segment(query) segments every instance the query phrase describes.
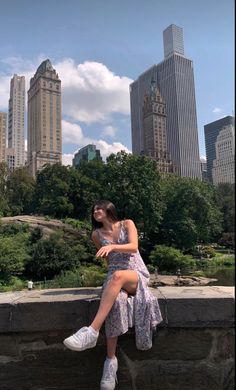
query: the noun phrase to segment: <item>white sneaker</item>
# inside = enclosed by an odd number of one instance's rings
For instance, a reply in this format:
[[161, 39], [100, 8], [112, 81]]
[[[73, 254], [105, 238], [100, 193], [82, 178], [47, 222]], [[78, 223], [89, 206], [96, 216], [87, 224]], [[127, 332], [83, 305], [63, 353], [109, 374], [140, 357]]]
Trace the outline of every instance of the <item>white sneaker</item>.
[[71, 336], [65, 339], [63, 342], [66, 347], [74, 351], [83, 351], [87, 349], [95, 347], [99, 334], [99, 332], [98, 332], [91, 327], [82, 327], [81, 329]]
[[100, 384], [100, 390], [114, 390], [117, 382], [117, 377], [116, 373], [118, 369], [118, 362], [116, 357], [112, 359], [110, 359], [106, 358], [104, 365], [103, 371], [103, 375]]

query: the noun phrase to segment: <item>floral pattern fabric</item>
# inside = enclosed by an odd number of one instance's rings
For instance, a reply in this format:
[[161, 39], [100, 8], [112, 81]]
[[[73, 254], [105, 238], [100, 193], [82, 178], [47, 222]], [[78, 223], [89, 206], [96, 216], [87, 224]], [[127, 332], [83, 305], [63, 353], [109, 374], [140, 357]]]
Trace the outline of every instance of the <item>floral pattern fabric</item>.
[[[143, 261], [139, 251], [135, 253], [123, 253], [111, 252], [108, 257], [108, 272], [107, 277], [103, 285], [103, 290], [110, 280], [114, 271], [121, 270], [133, 270], [137, 272], [139, 276], [137, 290], [135, 296], [129, 296], [127, 292], [123, 290], [120, 291], [114, 304], [105, 321], [105, 331], [107, 337], [115, 337], [126, 333], [130, 327], [135, 327], [135, 337], [137, 350], [149, 350], [152, 346], [152, 334], [158, 324], [162, 321], [162, 317], [157, 298], [151, 293], [148, 287], [150, 276], [146, 266]], [[121, 228], [117, 244], [124, 244], [128, 243], [128, 235], [123, 222], [121, 222]], [[103, 237], [98, 228], [97, 230], [100, 240], [102, 246], [116, 243]]]

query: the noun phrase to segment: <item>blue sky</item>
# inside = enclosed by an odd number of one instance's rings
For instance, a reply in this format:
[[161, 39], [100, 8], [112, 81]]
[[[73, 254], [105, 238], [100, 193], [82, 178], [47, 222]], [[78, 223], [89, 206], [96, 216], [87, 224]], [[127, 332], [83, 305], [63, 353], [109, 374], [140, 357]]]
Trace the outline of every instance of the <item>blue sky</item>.
[[1, 2], [0, 25], [0, 110], [7, 111], [10, 79], [13, 74], [25, 75], [27, 88], [30, 79], [43, 59], [49, 58], [62, 80], [63, 148], [63, 162], [69, 163], [74, 152], [88, 143], [94, 143], [101, 149], [103, 157], [122, 149], [131, 151], [131, 133], [129, 91], [129, 84], [143, 72], [154, 64], [163, 61], [163, 30], [173, 23], [183, 28], [185, 56], [193, 60], [197, 110], [200, 155], [205, 156], [204, 125], [227, 115], [232, 115], [234, 104], [234, 0], [115, 0], [21, 0], [9, 0]]

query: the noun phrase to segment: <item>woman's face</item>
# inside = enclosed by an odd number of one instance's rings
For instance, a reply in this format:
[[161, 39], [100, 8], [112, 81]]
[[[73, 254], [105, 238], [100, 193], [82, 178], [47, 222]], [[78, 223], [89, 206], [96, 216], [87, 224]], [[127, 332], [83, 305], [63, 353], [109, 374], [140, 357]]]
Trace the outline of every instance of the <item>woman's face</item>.
[[102, 222], [102, 219], [103, 221], [105, 217], [106, 219], [106, 211], [100, 206], [95, 206], [94, 209], [93, 213], [94, 219], [98, 222]]

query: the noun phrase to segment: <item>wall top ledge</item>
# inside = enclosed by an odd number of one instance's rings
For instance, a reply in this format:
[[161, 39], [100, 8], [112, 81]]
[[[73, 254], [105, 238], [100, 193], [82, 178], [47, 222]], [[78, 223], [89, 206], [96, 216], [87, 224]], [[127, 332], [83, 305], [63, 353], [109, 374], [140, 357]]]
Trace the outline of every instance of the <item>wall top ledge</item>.
[[[25, 290], [14, 292], [4, 293], [0, 293], [0, 305], [23, 303], [42, 302], [62, 302], [79, 300], [88, 301], [96, 299], [100, 299], [101, 287], [86, 287], [84, 288], [71, 288], [32, 290]], [[170, 300], [203, 299], [224, 299], [226, 298], [235, 299], [235, 288], [230, 286], [192, 286], [188, 287], [184, 286], [164, 286], [166, 287], [150, 288], [151, 292], [160, 299]]]
[[[94, 317], [98, 307], [100, 298], [101, 288], [76, 288], [37, 290], [4, 293], [0, 294], [0, 333], [19, 332], [39, 332], [65, 330], [75, 330], [90, 323]], [[163, 322], [159, 326], [175, 327], [216, 328], [229, 328], [234, 326], [234, 287], [216, 286], [209, 286], [173, 287], [166, 286], [151, 290], [158, 299], [163, 318]]]

